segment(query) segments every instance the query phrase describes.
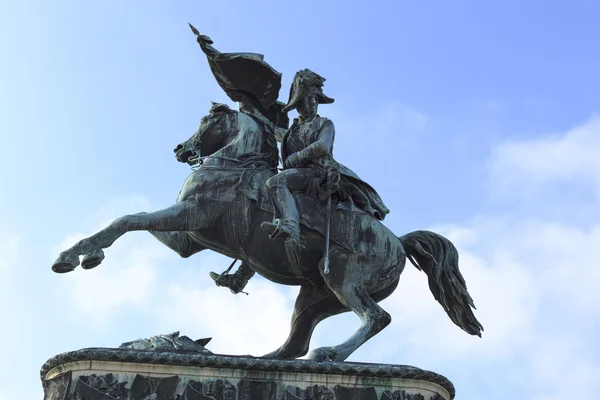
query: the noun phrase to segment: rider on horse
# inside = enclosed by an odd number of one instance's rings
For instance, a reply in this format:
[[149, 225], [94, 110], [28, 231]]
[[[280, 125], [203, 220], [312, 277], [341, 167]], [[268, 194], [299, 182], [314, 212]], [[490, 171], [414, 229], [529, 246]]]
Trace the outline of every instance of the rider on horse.
[[333, 123], [328, 120], [317, 115], [318, 104], [328, 104], [333, 103], [333, 99], [324, 95], [321, 89], [325, 79], [310, 70], [306, 69], [296, 73], [291, 89], [289, 102], [282, 110], [286, 112], [295, 108], [300, 116], [294, 120], [291, 127], [283, 137], [281, 147], [284, 170], [267, 181], [268, 190], [275, 209], [275, 218], [273, 222], [263, 222], [261, 226], [272, 238], [281, 238], [296, 246], [300, 241], [300, 231], [298, 210], [294, 199], [291, 193], [303, 191], [315, 195], [321, 194], [324, 188], [319, 187], [329, 177], [331, 190], [336, 187], [339, 182], [339, 174], [331, 154], [333, 146], [334, 134]]
[[[272, 237], [285, 240], [294, 254], [300, 243], [300, 229], [298, 209], [292, 192], [305, 192], [318, 197], [325, 202], [331, 195], [337, 195], [338, 199], [351, 201], [361, 209], [382, 221], [389, 211], [375, 190], [361, 179], [350, 169], [335, 161], [332, 154], [335, 132], [333, 122], [317, 115], [318, 104], [330, 104], [335, 100], [322, 93], [322, 88], [325, 78], [305, 68], [295, 74], [288, 103], [283, 109], [284, 113], [295, 108], [299, 115], [283, 137], [281, 147], [284, 170], [271, 178], [266, 182], [270, 196], [274, 206], [275, 218], [272, 222], [263, 222], [260, 227]], [[229, 275], [210, 274], [218, 285], [229, 287], [233, 293], [240, 293], [254, 273], [247, 265], [243, 264], [236, 273]]]

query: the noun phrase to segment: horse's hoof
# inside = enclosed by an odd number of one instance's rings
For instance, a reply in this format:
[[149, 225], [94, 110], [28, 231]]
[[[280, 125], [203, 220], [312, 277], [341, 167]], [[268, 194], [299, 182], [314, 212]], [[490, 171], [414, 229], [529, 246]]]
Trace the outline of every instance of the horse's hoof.
[[56, 273], [65, 273], [73, 271], [80, 263], [78, 256], [72, 253], [61, 253], [57, 259], [52, 266], [52, 270]]
[[265, 359], [270, 359], [289, 360], [296, 359], [302, 357], [306, 355], [307, 351], [300, 351], [288, 348], [289, 349], [285, 349], [280, 348], [272, 352], [259, 357]]
[[267, 354], [260, 356], [260, 358], [267, 359], [280, 359], [284, 358], [280, 356], [280, 349], [276, 350]]
[[101, 264], [101, 263], [105, 257], [104, 253], [102, 249], [96, 249], [98, 250], [93, 250], [89, 253], [85, 255], [82, 261], [82, 268], [88, 270], [96, 267]]
[[325, 347], [321, 347], [323, 348], [317, 348], [310, 352], [308, 359], [311, 360], [319, 362], [329, 362], [333, 361], [333, 356], [331, 350]]

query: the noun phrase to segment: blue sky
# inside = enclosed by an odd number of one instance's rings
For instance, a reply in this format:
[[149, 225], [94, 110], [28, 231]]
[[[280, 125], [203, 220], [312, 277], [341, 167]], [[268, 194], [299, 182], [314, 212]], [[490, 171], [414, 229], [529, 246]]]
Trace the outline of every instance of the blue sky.
[[[433, 229], [454, 241], [461, 254], [461, 267], [479, 310], [477, 314], [486, 329], [482, 339], [468, 336], [453, 325], [427, 289], [426, 276], [407, 266], [397, 292], [382, 304], [392, 315], [392, 325], [354, 354], [350, 360], [409, 364], [443, 373], [455, 383], [459, 399], [500, 399], [510, 395], [539, 400], [586, 397], [600, 390], [599, 302], [600, 196], [600, 57], [597, 50], [599, 4], [593, 1], [318, 2], [234, 1], [223, 2], [93, 1], [5, 1], [0, 6], [0, 136], [0, 292], [1, 342], [6, 344], [0, 366], [0, 399], [42, 397], [38, 369], [53, 354], [85, 347], [114, 346], [131, 339], [178, 330], [192, 337], [214, 337], [209, 348], [217, 352], [261, 355], [279, 346], [286, 336], [296, 288], [282, 288], [257, 277], [248, 286], [251, 296], [234, 296], [212, 284], [207, 272], [226, 268], [229, 260], [209, 251], [183, 261], [146, 233], [129, 234], [108, 250], [102, 267], [61, 276], [51, 273], [50, 266], [59, 252], [122, 214], [157, 209], [171, 205], [190, 169], [174, 160], [172, 149], [194, 132], [213, 100], [227, 103], [187, 25], [188, 21], [214, 40], [217, 50], [262, 52], [268, 62], [284, 75], [281, 99], [285, 102], [293, 73], [307, 67], [326, 77], [325, 92], [337, 101], [319, 110], [337, 125], [335, 156], [378, 189], [391, 211], [385, 224], [399, 235], [418, 229]], [[320, 324], [311, 347], [341, 343], [359, 325], [354, 315], [343, 315]]]

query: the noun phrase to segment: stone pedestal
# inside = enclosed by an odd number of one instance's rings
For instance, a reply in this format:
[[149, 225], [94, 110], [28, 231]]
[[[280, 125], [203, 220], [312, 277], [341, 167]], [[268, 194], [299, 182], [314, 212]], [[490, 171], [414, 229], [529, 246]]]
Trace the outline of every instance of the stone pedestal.
[[98, 348], [92, 348], [61, 354], [51, 359], [42, 367], [41, 374], [46, 400], [107, 400], [111, 399], [124, 400], [282, 400], [302, 399], [307, 400], [449, 400], [454, 398], [454, 388], [451, 382], [441, 375], [409, 366], [356, 363], [321, 363], [305, 360], [274, 360], [235, 356], [228, 356], [181, 351], [168, 351]]

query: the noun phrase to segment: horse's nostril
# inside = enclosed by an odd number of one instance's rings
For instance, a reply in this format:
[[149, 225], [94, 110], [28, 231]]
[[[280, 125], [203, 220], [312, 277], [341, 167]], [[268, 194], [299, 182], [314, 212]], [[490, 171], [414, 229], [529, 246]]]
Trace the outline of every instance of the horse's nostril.
[[180, 143], [174, 150], [174, 152], [176, 152], [182, 149], [183, 147], [182, 143], [181, 145]]

